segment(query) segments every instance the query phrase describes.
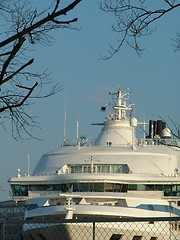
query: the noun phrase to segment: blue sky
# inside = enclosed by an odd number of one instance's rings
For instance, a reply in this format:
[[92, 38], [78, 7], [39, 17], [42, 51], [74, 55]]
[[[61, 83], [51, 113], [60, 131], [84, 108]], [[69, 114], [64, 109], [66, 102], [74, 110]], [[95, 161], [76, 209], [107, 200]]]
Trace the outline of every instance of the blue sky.
[[[63, 137], [64, 119], [64, 100], [66, 91], [67, 113], [67, 139], [74, 139], [76, 134], [76, 120], [79, 119], [79, 129], [80, 135], [84, 135], [90, 140], [96, 139], [101, 127], [91, 126], [91, 123], [103, 121], [105, 115], [100, 111], [100, 107], [109, 102], [108, 92], [116, 89], [119, 84], [122, 89], [130, 88], [133, 94], [131, 102], [135, 103], [136, 115], [139, 121], [159, 118], [159, 116], [167, 120], [169, 115], [178, 125], [180, 121], [180, 52], [175, 53], [172, 44], [172, 40], [175, 36], [175, 32], [180, 31], [179, 24], [180, 9], [164, 17], [158, 24], [154, 25], [158, 30], [152, 35], [141, 40], [145, 50], [140, 58], [134, 51], [125, 45], [120, 52], [111, 59], [106, 61], [100, 59], [100, 55], [107, 54], [109, 43], [116, 43], [116, 36], [110, 29], [113, 22], [113, 17], [103, 12], [98, 9], [98, 1], [92, 0], [93, 1], [84, 0], [72, 11], [70, 16], [79, 18], [78, 25], [82, 29], [79, 31], [68, 30], [62, 29], [56, 30], [53, 34], [55, 41], [54, 45], [50, 47], [44, 46], [36, 46], [34, 70], [42, 70], [46, 68], [52, 73], [51, 78], [62, 85], [63, 90], [51, 98], [39, 101], [31, 107], [32, 114], [39, 116], [39, 126], [42, 128], [34, 130], [33, 134], [43, 140], [39, 141], [33, 139], [29, 141], [17, 142], [11, 137], [11, 132], [6, 132], [1, 127], [1, 160], [0, 164], [1, 178], [1, 183], [0, 200], [8, 199], [9, 189], [8, 178], [16, 175], [19, 167], [22, 174], [27, 173], [27, 165], [28, 153], [30, 157], [30, 172], [32, 172], [41, 155], [60, 146], [61, 141]], [[48, 0], [38, 3], [42, 8], [41, 4], [48, 4]]]

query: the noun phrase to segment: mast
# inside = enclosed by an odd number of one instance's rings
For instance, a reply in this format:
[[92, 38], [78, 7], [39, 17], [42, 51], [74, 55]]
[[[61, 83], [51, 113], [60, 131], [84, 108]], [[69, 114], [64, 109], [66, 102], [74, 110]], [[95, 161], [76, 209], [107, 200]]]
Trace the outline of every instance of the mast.
[[[99, 135], [95, 142], [95, 145], [105, 145], [109, 147], [114, 146], [130, 146], [134, 149], [135, 149], [136, 137], [134, 136], [135, 134], [135, 128], [137, 125], [137, 119], [130, 117], [133, 113], [134, 108], [134, 104], [129, 103], [125, 100], [128, 100], [131, 94], [131, 93], [128, 88], [126, 91], [122, 91], [119, 87], [116, 92], [109, 92], [112, 98], [113, 102], [112, 104], [108, 104], [109, 107], [110, 105], [112, 111], [109, 113], [105, 119], [103, 126]], [[131, 126], [131, 119], [133, 120]]]
[[79, 122], [77, 117], [76, 128], [76, 145], [78, 146], [80, 142], [79, 141]]
[[127, 118], [127, 114], [126, 114], [128, 110], [131, 111], [133, 110], [132, 105], [133, 104], [131, 104], [127, 106], [126, 102], [125, 100], [129, 99], [129, 95], [133, 93], [129, 92], [129, 88], [128, 91], [122, 92], [120, 88], [118, 88], [117, 92], [112, 93], [110, 92], [109, 94], [113, 95], [111, 96], [115, 95], [117, 99], [116, 98], [116, 102], [114, 106], [113, 107], [115, 111], [115, 120], [126, 120]]
[[64, 112], [64, 133], [63, 142], [63, 146], [67, 145], [66, 144], [66, 90], [65, 93], [65, 99]]
[[28, 153], [28, 176], [30, 176], [30, 157]]

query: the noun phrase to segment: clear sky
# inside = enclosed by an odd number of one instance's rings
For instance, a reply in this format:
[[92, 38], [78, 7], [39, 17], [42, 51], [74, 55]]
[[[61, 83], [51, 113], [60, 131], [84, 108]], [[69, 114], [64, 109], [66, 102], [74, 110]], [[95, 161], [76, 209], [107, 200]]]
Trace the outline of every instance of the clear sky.
[[[0, 172], [1, 180], [0, 201], [8, 198], [10, 189], [7, 181], [9, 177], [16, 176], [19, 167], [22, 174], [27, 173], [27, 164], [28, 154], [30, 157], [30, 172], [31, 174], [42, 154], [52, 150], [60, 146], [61, 140], [63, 139], [64, 119], [65, 92], [66, 92], [67, 124], [67, 139], [74, 139], [76, 135], [76, 120], [79, 119], [79, 134], [84, 135], [90, 140], [95, 139], [99, 133], [100, 127], [96, 126], [91, 126], [91, 123], [100, 122], [104, 120], [105, 115], [100, 111], [100, 107], [109, 102], [108, 92], [116, 89], [118, 85], [123, 89], [130, 88], [133, 94], [131, 102], [135, 103], [136, 115], [139, 121], [162, 118], [168, 120], [169, 115], [178, 125], [180, 121], [180, 52], [174, 52], [172, 45], [172, 40], [175, 36], [175, 32], [180, 32], [179, 24], [180, 20], [180, 9], [166, 16], [156, 25], [157, 31], [152, 35], [142, 39], [142, 43], [145, 48], [144, 54], [140, 57], [131, 49], [124, 46], [120, 52], [111, 59], [107, 61], [101, 60], [99, 56], [107, 53], [109, 44], [116, 42], [116, 36], [110, 29], [113, 22], [113, 17], [103, 12], [98, 9], [98, 1], [94, 0], [84, 0], [72, 11], [71, 16], [79, 18], [78, 25], [82, 29], [78, 31], [61, 29], [57, 30], [53, 33], [55, 40], [54, 45], [50, 47], [38, 45], [34, 53], [35, 61], [34, 69], [42, 70], [48, 68], [52, 73], [51, 78], [60, 83], [64, 89], [55, 96], [48, 99], [41, 100], [31, 107], [32, 114], [39, 116], [39, 126], [42, 128], [34, 130], [33, 134], [42, 139], [41, 141], [35, 140], [16, 142], [11, 136], [11, 131], [7, 132], [1, 127], [1, 151]], [[38, 1], [39, 6], [48, 4], [49, 0]]]

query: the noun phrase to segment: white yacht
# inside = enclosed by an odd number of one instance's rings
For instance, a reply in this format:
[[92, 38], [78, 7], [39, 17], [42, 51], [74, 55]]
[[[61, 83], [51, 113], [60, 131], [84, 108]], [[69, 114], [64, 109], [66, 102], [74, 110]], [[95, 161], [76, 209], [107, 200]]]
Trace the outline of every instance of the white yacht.
[[[25, 220], [32, 220], [31, 223], [25, 223], [23, 226], [23, 237], [27, 240], [34, 239], [55, 240], [57, 236], [57, 240], [79, 240], [84, 239], [88, 240], [92, 239], [105, 240], [128, 240], [126, 239], [139, 240], [143, 239], [152, 240], [179, 239], [179, 232], [180, 226], [179, 222], [173, 222], [173, 217], [179, 216], [180, 211], [173, 202], [169, 203], [167, 200], [155, 197], [151, 197], [139, 196], [135, 194], [121, 193], [114, 194], [110, 193], [105, 194], [100, 192], [94, 193], [92, 192], [88, 193], [63, 193], [32, 198], [26, 201]], [[134, 221], [129, 222], [123, 221], [117, 221], [120, 219], [137, 219], [137, 217], [143, 219], [142, 222]], [[153, 220], [162, 217], [169, 217], [172, 221], [159, 221]], [[69, 219], [75, 219], [72, 223], [66, 221]], [[91, 221], [95, 221], [94, 230]], [[76, 222], [76, 218], [81, 222]], [[46, 221], [51, 220], [51, 222], [43, 222]], [[98, 222], [100, 218], [102, 222]], [[36, 219], [36, 223], [32, 222]]]
[[133, 116], [133, 111], [134, 105], [127, 103], [131, 94], [128, 90], [124, 92], [119, 88], [115, 93], [108, 93], [111, 95], [113, 102], [100, 109], [109, 112], [103, 123], [96, 123], [102, 127], [101, 131], [94, 144], [88, 144], [85, 138], [77, 138], [75, 145], [68, 145], [64, 138], [62, 146], [56, 150], [43, 155], [34, 170], [32, 176], [22, 176], [19, 169], [17, 176], [9, 179], [13, 194], [13, 199], [17, 201], [26, 201], [25, 219], [56, 217], [67, 219], [71, 218], [82, 219], [86, 217], [106, 217], [110, 218], [115, 217], [163, 217], [180, 216], [180, 144], [172, 138], [170, 129], [166, 127], [166, 123], [161, 120], [150, 120], [148, 134], [144, 134], [143, 138], [138, 140], [136, 136], [136, 129], [140, 124], [144, 131], [146, 123], [141, 123]]

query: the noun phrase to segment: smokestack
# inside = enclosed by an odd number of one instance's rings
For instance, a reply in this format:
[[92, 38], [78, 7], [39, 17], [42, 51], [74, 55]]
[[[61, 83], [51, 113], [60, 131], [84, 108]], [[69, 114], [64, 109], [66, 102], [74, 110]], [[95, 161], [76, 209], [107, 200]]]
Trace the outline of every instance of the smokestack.
[[156, 121], [152, 120], [150, 120], [149, 123], [149, 138], [154, 138], [154, 137], [156, 133]]

